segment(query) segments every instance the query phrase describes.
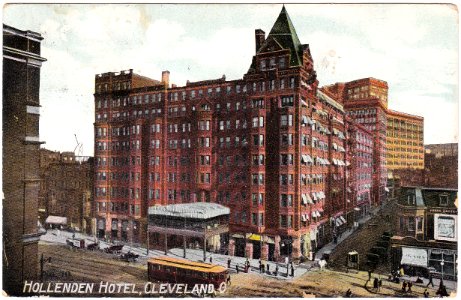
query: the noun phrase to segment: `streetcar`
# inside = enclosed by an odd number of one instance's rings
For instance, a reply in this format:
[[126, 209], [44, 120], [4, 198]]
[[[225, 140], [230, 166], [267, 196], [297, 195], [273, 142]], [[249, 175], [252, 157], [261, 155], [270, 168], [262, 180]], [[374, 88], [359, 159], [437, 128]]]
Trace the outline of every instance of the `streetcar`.
[[205, 263], [195, 262], [184, 259], [164, 257], [154, 258], [148, 260], [148, 277], [149, 281], [156, 281], [174, 283], [197, 284], [213, 284], [216, 290], [220, 287], [221, 283], [226, 283], [229, 275], [227, 268], [217, 265]]

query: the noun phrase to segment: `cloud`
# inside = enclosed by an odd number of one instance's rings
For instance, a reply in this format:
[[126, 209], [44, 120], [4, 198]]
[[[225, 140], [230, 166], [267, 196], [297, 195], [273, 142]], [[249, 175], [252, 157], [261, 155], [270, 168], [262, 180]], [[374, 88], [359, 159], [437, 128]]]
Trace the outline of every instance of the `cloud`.
[[[248, 69], [254, 52], [254, 29], [261, 28], [268, 34], [280, 10], [280, 5], [219, 5], [143, 5], [127, 4], [99, 5], [95, 4], [67, 5], [50, 5], [8, 5], [4, 10], [5, 23], [21, 29], [39, 31], [44, 37], [41, 54], [49, 60], [42, 66], [41, 99], [43, 112], [41, 120], [41, 135], [48, 142], [46, 146], [61, 150], [71, 150], [75, 147], [74, 132], [83, 141], [85, 154], [92, 154], [94, 111], [93, 103], [94, 75], [102, 72], [126, 70], [132, 68], [135, 72], [158, 80], [162, 70], [169, 70], [171, 82], [182, 85], [188, 80], [194, 81], [217, 78], [225, 74], [228, 79], [241, 79]], [[425, 117], [425, 142], [450, 142], [457, 138], [458, 101], [458, 15], [451, 5], [334, 4], [287, 4], [287, 8], [301, 41], [310, 45], [321, 85], [370, 77], [386, 80], [389, 84], [389, 105], [393, 109]]]

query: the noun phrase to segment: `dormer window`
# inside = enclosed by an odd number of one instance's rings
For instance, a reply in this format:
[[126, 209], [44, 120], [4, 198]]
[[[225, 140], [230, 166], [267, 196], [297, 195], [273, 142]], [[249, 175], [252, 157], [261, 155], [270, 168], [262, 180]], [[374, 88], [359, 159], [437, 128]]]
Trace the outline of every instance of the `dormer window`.
[[261, 71], [264, 71], [266, 68], [266, 61], [265, 60], [261, 60], [260, 63], [260, 67]]
[[276, 66], [275, 58], [271, 58], [270, 61], [270, 68], [275, 68]]
[[439, 205], [442, 206], [448, 206], [448, 195], [440, 195], [439, 198]]
[[279, 62], [279, 67], [280, 69], [284, 69], [285, 67], [285, 57], [280, 57]]
[[410, 205], [415, 205], [415, 196], [414, 194], [410, 194], [408, 195], [407, 196], [407, 204]]

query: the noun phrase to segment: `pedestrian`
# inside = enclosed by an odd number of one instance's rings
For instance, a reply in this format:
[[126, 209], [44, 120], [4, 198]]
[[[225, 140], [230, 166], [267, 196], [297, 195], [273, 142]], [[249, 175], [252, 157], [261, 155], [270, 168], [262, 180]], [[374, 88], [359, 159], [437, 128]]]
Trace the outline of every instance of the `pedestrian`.
[[270, 274], [270, 266], [268, 263], [266, 266], [266, 270], [267, 274], [271, 275]]
[[379, 278], [378, 286], [378, 290], [379, 292], [382, 286], [382, 280], [383, 279]]
[[429, 285], [429, 284], [433, 285], [431, 286], [434, 287], [433, 278], [433, 274], [431, 273], [429, 273], [429, 281], [427, 285], [426, 286], [427, 288]]
[[403, 265], [400, 269], [399, 274], [400, 272], [399, 276], [401, 276], [399, 277], [404, 276], [404, 270]]
[[229, 257], [227, 261], [228, 268], [232, 267], [231, 266], [231, 260]]
[[227, 280], [227, 286], [230, 286], [231, 284], [231, 280], [230, 275], [228, 275]]
[[378, 286], [379, 288], [378, 283], [379, 283], [378, 278], [375, 277], [373, 283], [373, 289], [377, 292], [378, 290]]
[[368, 271], [368, 281], [370, 281], [372, 276], [372, 271], [370, 268]]
[[407, 285], [406, 281], [403, 281], [402, 286], [402, 292], [406, 293], [404, 292], [406, 292]]
[[352, 293], [350, 289], [350, 287], [346, 292], [345, 297], [347, 298], [351, 298], [352, 297]]
[[292, 263], [291, 268], [291, 277], [294, 277], [294, 267]]
[[236, 273], [239, 274], [239, 266], [240, 265], [236, 264]]
[[279, 269], [278, 264], [276, 264], [275, 271], [275, 275], [277, 278], [278, 274]]
[[211, 255], [209, 259], [210, 263], [214, 262], [213, 261], [212, 257]]
[[412, 292], [411, 287], [412, 289], [412, 283], [410, 280], [408, 283], [408, 290], [407, 290], [410, 294]]
[[261, 259], [259, 259], [259, 268], [261, 274], [262, 272], [263, 265]]
[[425, 298], [429, 298], [429, 293], [426, 288], [423, 293], [424, 297]]

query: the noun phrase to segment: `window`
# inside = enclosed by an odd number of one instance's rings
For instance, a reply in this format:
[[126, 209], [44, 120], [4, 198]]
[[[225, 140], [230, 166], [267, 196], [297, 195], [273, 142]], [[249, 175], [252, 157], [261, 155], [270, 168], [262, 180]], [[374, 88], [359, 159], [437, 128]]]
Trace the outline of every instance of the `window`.
[[289, 194], [281, 194], [280, 197], [280, 206], [283, 207], [291, 207], [293, 204], [293, 195]]
[[208, 155], [201, 155], [200, 158], [200, 164], [203, 165], [210, 165], [210, 156]]
[[415, 217], [408, 217], [408, 231], [415, 231]]
[[261, 135], [253, 135], [253, 145], [256, 146], [264, 146], [264, 135], [260, 134]]
[[439, 202], [440, 206], [448, 206], [448, 195], [440, 195], [439, 198]]
[[294, 100], [293, 96], [285, 96], [281, 97], [281, 106], [284, 107], [292, 107], [294, 104]]
[[252, 157], [253, 165], [264, 165], [264, 155], [253, 155]]
[[293, 124], [293, 115], [289, 114], [290, 115], [281, 115], [280, 127], [281, 126], [292, 126]]
[[282, 134], [281, 137], [281, 144], [285, 146], [293, 145], [293, 135], [291, 134]]

